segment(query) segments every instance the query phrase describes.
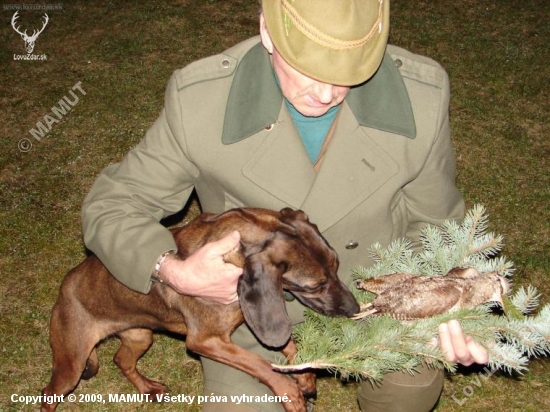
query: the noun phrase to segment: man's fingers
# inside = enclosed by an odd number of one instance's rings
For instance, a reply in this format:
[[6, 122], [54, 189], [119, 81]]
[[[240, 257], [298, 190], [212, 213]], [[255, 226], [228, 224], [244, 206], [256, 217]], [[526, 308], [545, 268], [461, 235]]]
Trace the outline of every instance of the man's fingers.
[[489, 359], [488, 354], [485, 348], [477, 342], [470, 336], [466, 336], [466, 343], [470, 354], [474, 361], [479, 364], [486, 364]]
[[454, 319], [446, 323], [439, 325], [439, 334], [441, 349], [449, 362], [456, 362], [468, 366], [475, 362], [481, 364], [487, 363], [488, 359], [488, 355], [486, 350], [470, 336], [465, 336], [459, 322]]
[[459, 362], [468, 361], [470, 358], [470, 354], [468, 346], [467, 346], [463, 332], [459, 322], [456, 320], [452, 320], [448, 322], [448, 327], [452, 343], [453, 350], [455, 357]]
[[456, 362], [456, 357], [454, 353], [453, 346], [451, 338], [451, 334], [450, 334], [448, 325], [445, 323], [439, 325], [439, 336], [441, 349], [443, 353], [449, 362]]
[[241, 239], [239, 231], [234, 231], [226, 236], [212, 243], [212, 252], [218, 254], [223, 255], [232, 251], [238, 248]]

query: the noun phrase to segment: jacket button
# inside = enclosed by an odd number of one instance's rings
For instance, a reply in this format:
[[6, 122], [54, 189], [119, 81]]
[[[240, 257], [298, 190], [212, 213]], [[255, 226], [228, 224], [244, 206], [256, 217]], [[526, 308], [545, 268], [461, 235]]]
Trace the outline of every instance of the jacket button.
[[348, 249], [354, 249], [358, 247], [358, 242], [354, 241], [350, 241], [346, 244], [345, 248]]
[[222, 59], [221, 66], [224, 68], [229, 68], [231, 63], [230, 62], [228, 59], [224, 59], [223, 61]]
[[265, 130], [270, 131], [274, 128], [274, 124], [271, 124], [267, 126], [266, 125]]
[[396, 67], [399, 68], [401, 67], [403, 63], [402, 60], [398, 59], [397, 58], [394, 62]]

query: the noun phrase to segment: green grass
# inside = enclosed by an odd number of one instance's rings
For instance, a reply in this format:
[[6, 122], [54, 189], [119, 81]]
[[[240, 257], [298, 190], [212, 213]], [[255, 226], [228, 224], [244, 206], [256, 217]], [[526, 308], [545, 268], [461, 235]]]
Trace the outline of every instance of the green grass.
[[[32, 409], [10, 401], [11, 394], [37, 395], [49, 380], [51, 357], [48, 341], [49, 316], [62, 276], [85, 256], [80, 229], [79, 208], [97, 173], [105, 166], [120, 159], [142, 137], [162, 108], [164, 88], [172, 71], [199, 58], [211, 55], [257, 33], [257, 2], [253, 0], [212, 1], [73, 1], [63, 3], [63, 10], [49, 12], [50, 22], [36, 42], [35, 54], [47, 54], [46, 62], [13, 61], [13, 54], [24, 54], [23, 42], [9, 24], [13, 11], [1, 10], [0, 74], [2, 78], [0, 124], [0, 263], [2, 270], [0, 285], [0, 411]], [[469, 204], [482, 203], [490, 213], [491, 229], [505, 236], [505, 254], [516, 264], [515, 285], [532, 284], [539, 288], [548, 303], [550, 263], [550, 171], [549, 115], [550, 5], [545, 0], [432, 2], [393, 0], [391, 42], [440, 61], [449, 72], [452, 85], [451, 123], [458, 160], [458, 184]], [[523, 377], [491, 376], [478, 387], [472, 384], [478, 370], [465, 370], [447, 379], [438, 411], [535, 411], [550, 410], [547, 389], [550, 385], [550, 363], [543, 359], [531, 362], [531, 371]], [[140, 363], [147, 375], [166, 382], [175, 394], [202, 394], [200, 364], [186, 353], [184, 343], [162, 335]], [[117, 343], [111, 340], [100, 348], [101, 370], [97, 377], [80, 385], [76, 393], [130, 393], [134, 390], [111, 362]], [[342, 383], [328, 376], [320, 379], [317, 411], [355, 410], [355, 383]], [[39, 143], [28, 133], [78, 81], [87, 93]], [[107, 410], [200, 410], [176, 404], [163, 405], [109, 404]], [[21, 22], [30, 25], [40, 20], [41, 12], [21, 12]], [[17, 149], [21, 138], [31, 139], [34, 147], [26, 154]], [[79, 407], [66, 405], [62, 410], [106, 410], [92, 404]], [[465, 399], [471, 385], [474, 393], [460, 406], [454, 399]], [[198, 211], [194, 202], [189, 213]]]

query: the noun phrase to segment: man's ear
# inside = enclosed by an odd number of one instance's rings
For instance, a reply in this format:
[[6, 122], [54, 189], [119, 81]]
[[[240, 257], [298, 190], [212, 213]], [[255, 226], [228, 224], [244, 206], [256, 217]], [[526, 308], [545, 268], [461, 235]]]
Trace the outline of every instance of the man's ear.
[[266, 25], [263, 13], [263, 11], [260, 15], [260, 35], [262, 43], [264, 47], [268, 52], [270, 54], [272, 54], [274, 49], [272, 41], [268, 31]]

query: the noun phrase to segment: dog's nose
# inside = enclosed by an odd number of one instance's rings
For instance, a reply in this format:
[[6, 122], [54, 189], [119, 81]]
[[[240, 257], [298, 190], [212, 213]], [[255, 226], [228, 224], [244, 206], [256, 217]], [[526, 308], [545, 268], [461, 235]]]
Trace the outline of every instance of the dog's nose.
[[345, 303], [344, 301], [345, 306], [343, 307], [342, 308], [343, 316], [347, 317], [351, 317], [358, 313], [360, 311], [360, 307], [358, 303], [353, 299], [346, 299]]
[[352, 293], [347, 288], [344, 294], [343, 292], [339, 307], [340, 311], [339, 316], [351, 317], [360, 311], [360, 307]]

